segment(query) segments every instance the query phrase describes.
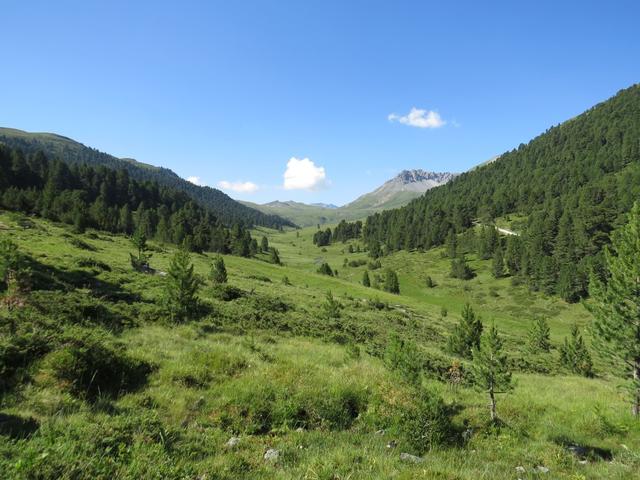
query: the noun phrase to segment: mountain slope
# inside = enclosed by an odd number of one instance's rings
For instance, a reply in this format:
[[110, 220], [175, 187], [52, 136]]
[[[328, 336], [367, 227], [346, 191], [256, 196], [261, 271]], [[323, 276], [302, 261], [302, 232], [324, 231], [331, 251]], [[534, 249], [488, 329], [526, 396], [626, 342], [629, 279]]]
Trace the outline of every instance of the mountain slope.
[[352, 202], [342, 207], [346, 210], [381, 210], [398, 207], [407, 203], [412, 199], [418, 197], [431, 188], [442, 185], [455, 178], [456, 174], [446, 172], [444, 173], [428, 172], [421, 169], [414, 170], [404, 170], [395, 177], [389, 180], [372, 192], [362, 195]]
[[290, 220], [300, 226], [310, 226], [318, 224], [335, 223], [341, 220], [353, 220], [362, 219], [371, 214], [382, 210], [400, 207], [418, 197], [431, 188], [444, 184], [454, 178], [458, 174], [428, 172], [420, 169], [415, 170], [405, 170], [373, 191], [363, 195], [348, 204], [341, 207], [323, 203], [308, 204], [292, 201], [275, 201], [260, 205], [248, 202], [243, 202], [244, 204], [270, 214], [277, 215]]
[[609, 234], [620, 222], [622, 217], [640, 197], [640, 84], [620, 91], [617, 95], [558, 126], [551, 128], [530, 142], [502, 155], [495, 161], [461, 175], [445, 186], [433, 189], [401, 209], [387, 211], [367, 218], [367, 242], [384, 242], [390, 250], [427, 248], [444, 243], [449, 231], [461, 232], [471, 227], [476, 219], [486, 224], [497, 218], [517, 213], [525, 218], [524, 233], [521, 241], [513, 240], [506, 245], [513, 271], [526, 277], [532, 288], [565, 295], [570, 299], [585, 295], [589, 272], [599, 261], [598, 253], [609, 240]]
[[97, 166], [99, 165], [114, 169], [123, 168], [127, 169], [132, 178], [141, 181], [156, 181], [160, 184], [183, 191], [203, 206], [209, 209], [226, 224], [232, 224], [240, 221], [246, 224], [257, 225], [276, 228], [287, 225], [292, 225], [290, 221], [253, 209], [234, 200], [230, 197], [217, 189], [195, 185], [180, 177], [169, 169], [146, 164], [132, 159], [121, 159], [86, 146], [67, 137], [50, 133], [34, 133], [8, 128], [0, 128], [0, 142], [12, 148], [18, 148], [28, 154], [43, 151], [49, 158], [59, 158], [68, 163], [84, 163]]

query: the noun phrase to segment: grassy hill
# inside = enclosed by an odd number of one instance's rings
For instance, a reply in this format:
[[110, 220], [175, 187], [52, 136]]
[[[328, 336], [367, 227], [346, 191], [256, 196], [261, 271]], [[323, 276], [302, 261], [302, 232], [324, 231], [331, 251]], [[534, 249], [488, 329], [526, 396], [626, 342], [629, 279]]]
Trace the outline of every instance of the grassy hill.
[[[154, 275], [134, 273], [129, 264], [130, 241], [122, 236], [93, 231], [78, 235], [65, 226], [9, 213], [0, 213], [0, 237], [12, 239], [30, 259], [32, 289], [21, 305], [0, 309], [0, 364], [2, 368], [0, 428], [0, 470], [5, 478], [405, 478], [490, 479], [539, 478], [535, 467], [549, 468], [548, 479], [630, 479], [640, 467], [640, 425], [631, 418], [619, 385], [595, 351], [596, 377], [589, 379], [569, 374], [557, 364], [557, 349], [531, 361], [524, 344], [534, 315], [548, 316], [554, 346], [558, 348], [573, 321], [584, 327], [591, 319], [584, 309], [489, 276], [490, 262], [469, 257], [478, 276], [467, 282], [448, 278], [449, 262], [438, 248], [427, 252], [401, 252], [382, 258], [382, 266], [399, 270], [401, 295], [393, 295], [359, 284], [365, 266], [343, 267], [344, 259], [369, 261], [365, 253], [346, 254], [349, 244], [333, 244], [322, 250], [311, 243], [315, 228], [284, 232], [257, 228], [253, 236], [266, 235], [285, 265], [272, 265], [264, 253], [253, 259], [225, 256], [230, 286], [222, 292], [205, 282], [199, 294], [203, 307], [198, 319], [173, 325], [163, 311], [162, 298], [173, 247], [152, 243]], [[515, 391], [499, 397], [498, 410], [504, 425], [498, 432], [488, 426], [485, 396], [463, 383], [454, 389], [445, 379], [453, 358], [443, 351], [446, 340], [468, 300], [487, 323], [493, 319], [504, 336], [516, 379]], [[443, 398], [455, 442], [423, 450], [413, 434], [425, 426], [411, 420], [424, 418], [414, 388], [387, 360], [391, 337], [416, 344], [421, 364], [421, 388]], [[340, 318], [327, 318], [323, 306], [328, 289], [341, 305]], [[196, 273], [207, 279], [212, 255], [191, 256]], [[339, 270], [337, 278], [315, 273], [322, 261]], [[574, 443], [583, 448], [588, 461], [582, 463], [567, 447]], [[401, 459], [401, 452], [425, 456], [421, 464]], [[276, 460], [263, 459], [269, 448], [279, 451]], [[430, 275], [437, 286], [426, 288], [425, 277]]]
[[128, 158], [121, 159], [86, 146], [76, 141], [66, 137], [50, 133], [34, 133], [8, 128], [0, 128], [0, 142], [12, 148], [18, 148], [26, 154], [34, 154], [40, 150], [51, 159], [59, 159], [72, 164], [87, 164], [97, 166], [102, 166], [112, 169], [126, 168], [133, 179], [140, 181], [155, 181], [162, 185], [183, 191], [203, 206], [214, 212], [216, 216], [228, 225], [241, 221], [246, 224], [266, 226], [274, 228], [287, 225], [292, 226], [291, 222], [276, 216], [270, 215], [248, 207], [234, 200], [219, 190], [204, 186], [197, 186], [180, 177], [169, 169], [151, 165]]

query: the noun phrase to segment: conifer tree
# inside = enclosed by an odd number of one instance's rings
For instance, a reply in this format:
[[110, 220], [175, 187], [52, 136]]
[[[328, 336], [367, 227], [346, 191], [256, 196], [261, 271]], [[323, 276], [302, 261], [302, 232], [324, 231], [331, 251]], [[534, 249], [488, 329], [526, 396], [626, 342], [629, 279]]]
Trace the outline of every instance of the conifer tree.
[[470, 267], [468, 266], [466, 258], [463, 254], [461, 257], [455, 258], [451, 260], [451, 267], [450, 276], [457, 279], [466, 280], [473, 278], [474, 274]]
[[193, 318], [197, 312], [198, 306], [197, 294], [200, 284], [200, 282], [194, 272], [194, 267], [191, 261], [189, 253], [185, 248], [181, 248], [173, 257], [166, 276], [165, 293], [164, 299], [169, 314], [172, 321], [177, 322], [182, 322]]
[[366, 287], [370, 287], [371, 283], [370, 282], [370, 278], [367, 270], [366, 269], [363, 273], [362, 285]]
[[480, 317], [476, 315], [471, 305], [468, 302], [463, 308], [461, 321], [455, 326], [451, 336], [449, 338], [447, 347], [450, 353], [469, 359], [472, 358], [472, 350], [479, 348], [483, 327]]
[[543, 352], [549, 352], [551, 348], [550, 337], [550, 329], [547, 321], [544, 317], [540, 317], [534, 320], [532, 327], [529, 333], [528, 344], [530, 351], [534, 353]]
[[147, 238], [142, 227], [138, 227], [135, 231], [131, 239], [133, 245], [137, 251], [137, 257], [130, 253], [131, 266], [137, 271], [145, 271], [149, 270], [149, 260], [152, 255], [147, 253], [148, 248], [147, 243]]
[[268, 240], [266, 236], [262, 236], [260, 247], [260, 248], [263, 253], [267, 253], [269, 250], [269, 244]]
[[435, 287], [435, 283], [432, 278], [431, 276], [427, 276], [425, 282], [427, 288], [433, 288]]
[[335, 300], [331, 291], [330, 290], [326, 292], [325, 301], [322, 305], [322, 309], [326, 318], [335, 319], [340, 318], [341, 314], [341, 306], [338, 301]]
[[588, 307], [595, 317], [593, 328], [598, 349], [607, 355], [621, 372], [625, 372], [629, 382], [633, 416], [640, 416], [640, 203], [635, 203], [627, 218], [627, 223], [613, 234], [611, 248], [605, 248], [606, 279], [601, 280], [593, 273], [591, 277], [590, 291], [593, 301]]
[[451, 229], [450, 229], [447, 236], [446, 245], [446, 250], [448, 257], [452, 259], [457, 257], [457, 253], [458, 246], [457, 243], [457, 238], [455, 232]]
[[400, 294], [400, 288], [398, 278], [396, 272], [390, 269], [387, 269], [385, 275], [384, 290], [391, 293], [396, 294]]
[[320, 266], [317, 271], [318, 273], [330, 276], [333, 276], [333, 271], [329, 264], [325, 262], [320, 265]]
[[270, 259], [271, 263], [278, 265], [281, 265], [281, 261], [280, 259], [278, 250], [274, 247], [270, 247]]
[[502, 278], [505, 274], [504, 263], [504, 259], [502, 249], [499, 245], [495, 249], [493, 257], [492, 266], [492, 271], [493, 277], [497, 279]]
[[506, 393], [512, 389], [511, 376], [506, 355], [503, 351], [503, 344], [496, 327], [492, 324], [487, 335], [485, 335], [479, 348], [474, 348], [473, 353], [473, 361], [471, 370], [471, 374], [476, 388], [488, 394], [490, 401], [490, 417], [492, 422], [496, 422], [498, 419], [496, 407], [496, 394]]
[[211, 281], [215, 284], [221, 284], [227, 282], [227, 273], [225, 264], [223, 259], [221, 255], [217, 255], [214, 259], [212, 265], [211, 264], [210, 277]]
[[585, 376], [589, 377], [593, 375], [592, 368], [593, 364], [589, 353], [577, 326], [575, 323], [572, 327], [570, 340], [566, 336], [563, 344], [560, 348], [560, 360], [561, 364], [573, 372]]

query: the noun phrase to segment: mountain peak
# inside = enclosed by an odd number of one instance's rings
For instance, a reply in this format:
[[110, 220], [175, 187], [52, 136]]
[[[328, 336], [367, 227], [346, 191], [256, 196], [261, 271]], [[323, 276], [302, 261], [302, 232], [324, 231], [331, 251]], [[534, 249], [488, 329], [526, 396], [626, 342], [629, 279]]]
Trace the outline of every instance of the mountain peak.
[[395, 180], [399, 180], [405, 185], [419, 182], [432, 181], [438, 183], [438, 184], [445, 183], [455, 176], [455, 174], [447, 172], [440, 172], [442, 173], [427, 171], [420, 169], [412, 169], [410, 170], [402, 170], [395, 178], [390, 180], [389, 182], [393, 182]]

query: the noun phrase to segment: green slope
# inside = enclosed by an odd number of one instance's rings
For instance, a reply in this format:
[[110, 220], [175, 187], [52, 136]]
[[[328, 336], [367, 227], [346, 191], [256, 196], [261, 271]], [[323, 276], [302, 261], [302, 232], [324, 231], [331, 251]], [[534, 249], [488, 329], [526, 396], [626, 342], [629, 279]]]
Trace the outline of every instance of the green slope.
[[8, 128], [0, 128], [0, 143], [4, 143], [10, 147], [21, 149], [24, 153], [33, 154], [38, 151], [43, 151], [49, 158], [59, 158], [69, 163], [85, 163], [93, 165], [101, 165], [113, 169], [126, 168], [132, 177], [139, 181], [150, 180], [185, 192], [202, 205], [210, 209], [227, 224], [232, 224], [241, 221], [247, 224], [275, 227], [291, 225], [290, 221], [255, 210], [232, 199], [221, 191], [208, 187], [197, 186], [183, 179], [169, 169], [151, 165], [127, 158], [120, 159], [86, 146], [69, 138], [51, 133], [34, 133]]
[[[447, 368], [451, 359], [440, 350], [465, 301], [472, 301], [486, 321], [493, 318], [506, 337], [510, 357], [521, 357], [531, 316], [542, 312], [550, 317], [553, 344], [559, 345], [571, 322], [589, 320], [581, 306], [564, 304], [490, 278], [488, 262], [473, 260], [479, 276], [465, 285], [446, 277], [447, 262], [438, 251], [411, 254], [399, 253], [383, 258], [383, 265], [400, 269], [401, 296], [395, 296], [359, 285], [362, 268], [342, 268], [344, 244], [334, 244], [322, 251], [310, 243], [314, 228], [282, 233], [260, 229], [280, 251], [286, 265], [277, 267], [263, 260], [225, 256], [230, 284], [242, 290], [243, 296], [227, 303], [214, 296], [210, 284], [201, 289], [200, 298], [210, 307], [200, 319], [176, 326], [168, 323], [160, 304], [165, 277], [132, 273], [129, 264], [129, 239], [96, 231], [74, 236], [66, 227], [13, 214], [0, 214], [0, 237], [10, 236], [33, 260], [34, 285], [25, 306], [0, 314], [0, 358], [5, 366], [0, 423], [0, 470], [5, 478], [194, 478], [206, 475], [215, 478], [402, 478], [511, 479], [520, 465], [532, 476], [536, 465], [548, 467], [553, 478], [626, 479], [640, 467], [640, 426], [629, 417], [616, 383], [598, 360], [598, 379], [584, 379], [556, 369], [554, 352], [543, 361], [552, 368], [548, 375], [527, 371], [525, 364], [515, 360], [517, 386], [512, 394], [499, 398], [498, 409], [506, 426], [497, 435], [486, 426], [485, 396], [463, 385], [454, 390], [438, 379], [438, 368]], [[467, 445], [433, 449], [419, 465], [400, 460], [400, 452], [415, 452], [397, 427], [411, 417], [415, 397], [409, 385], [383, 362], [385, 346], [392, 332], [416, 342], [425, 360], [423, 386], [443, 396], [452, 409], [456, 426], [468, 425], [475, 431]], [[108, 347], [103, 355], [85, 360], [126, 372], [125, 366], [105, 353], [113, 351], [127, 359], [152, 365], [143, 383], [89, 401], [73, 389], [73, 379], [59, 378], [66, 364], [76, 345], [87, 345], [88, 338]], [[343, 306], [340, 320], [323, 317], [322, 302], [329, 289]], [[153, 267], [166, 272], [175, 249], [154, 243]], [[583, 465], [562, 445], [569, 441], [588, 446], [595, 454]], [[338, 279], [314, 273], [319, 261], [327, 261], [340, 270]], [[196, 272], [206, 278], [212, 256], [193, 255]], [[270, 447], [281, 452], [276, 462], [264, 461], [263, 456]], [[390, 306], [379, 311], [363, 300], [377, 298]], [[424, 287], [424, 274], [431, 274], [438, 285], [431, 290]], [[236, 447], [225, 446], [233, 434], [241, 439]], [[11, 369], [17, 358], [23, 367], [19, 375]], [[104, 382], [98, 369], [90, 381]], [[447, 317], [440, 315], [443, 305], [450, 311]], [[348, 258], [366, 258], [364, 252]]]

